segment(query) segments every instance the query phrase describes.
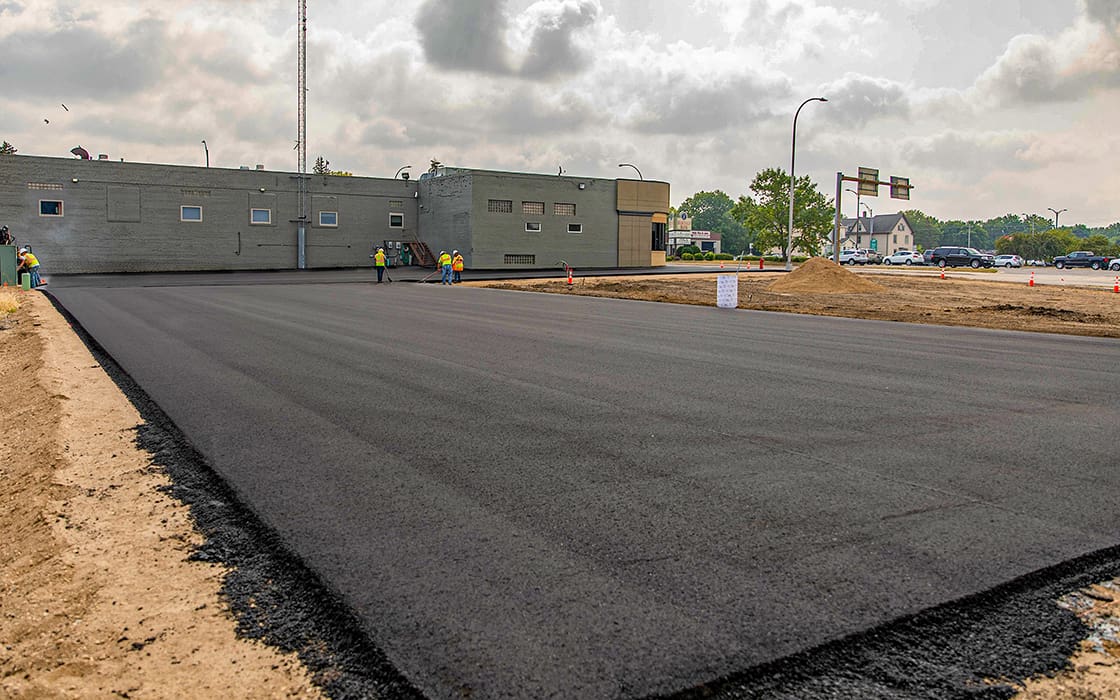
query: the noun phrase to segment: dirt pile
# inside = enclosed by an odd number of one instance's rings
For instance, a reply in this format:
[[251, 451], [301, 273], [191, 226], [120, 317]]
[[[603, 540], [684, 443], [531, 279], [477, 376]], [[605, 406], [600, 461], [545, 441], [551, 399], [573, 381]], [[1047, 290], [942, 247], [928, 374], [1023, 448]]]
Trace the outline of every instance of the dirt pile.
[[768, 291], [780, 293], [785, 292], [798, 292], [828, 294], [876, 293], [885, 291], [884, 287], [874, 282], [861, 277], [824, 258], [813, 257], [794, 271], [776, 280], [767, 287]]

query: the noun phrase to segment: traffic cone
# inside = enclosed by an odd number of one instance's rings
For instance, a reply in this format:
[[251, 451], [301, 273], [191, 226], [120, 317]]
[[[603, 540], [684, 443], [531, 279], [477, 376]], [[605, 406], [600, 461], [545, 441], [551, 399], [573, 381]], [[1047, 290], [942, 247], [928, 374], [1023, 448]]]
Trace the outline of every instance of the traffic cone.
[[945, 271], [944, 273], [945, 268], [943, 267], [941, 268], [940, 269], [940, 279], [943, 280], [945, 279]]
[[724, 263], [722, 259], [721, 258], [720, 264], [720, 268], [721, 270], [724, 269]]
[[1030, 279], [1028, 283], [1029, 288], [1030, 287], [1035, 287], [1034, 272], [1032, 269]]
[[573, 284], [572, 272], [572, 268], [568, 266], [568, 272], [567, 283], [569, 286]]
[[1114, 278], [1114, 290], [1113, 288], [1114, 293], [1120, 293], [1120, 276], [1118, 276]]

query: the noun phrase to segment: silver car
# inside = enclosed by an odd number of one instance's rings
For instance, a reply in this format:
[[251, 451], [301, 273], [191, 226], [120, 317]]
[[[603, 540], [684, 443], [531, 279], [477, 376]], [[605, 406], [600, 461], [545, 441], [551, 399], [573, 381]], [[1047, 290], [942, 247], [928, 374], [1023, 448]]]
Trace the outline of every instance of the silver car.
[[925, 265], [924, 256], [920, 253], [912, 251], [901, 250], [885, 258], [883, 262], [888, 265]]
[[1019, 268], [1023, 267], [1024, 261], [1020, 256], [1016, 255], [1002, 254], [1004, 255], [997, 255], [994, 260], [994, 267]]

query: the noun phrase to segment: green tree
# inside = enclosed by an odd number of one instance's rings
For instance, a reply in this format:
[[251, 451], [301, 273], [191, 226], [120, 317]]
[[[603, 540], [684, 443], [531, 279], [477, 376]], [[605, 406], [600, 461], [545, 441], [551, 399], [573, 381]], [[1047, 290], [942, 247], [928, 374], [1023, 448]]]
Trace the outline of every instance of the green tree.
[[5, 140], [0, 147], [0, 155], [13, 155], [17, 153], [17, 149], [10, 143]]
[[941, 223], [934, 217], [925, 214], [919, 210], [906, 210], [902, 212], [913, 227], [914, 233], [914, 244], [918, 250], [928, 250], [941, 245], [942, 238]]
[[[783, 169], [769, 168], [757, 173], [750, 186], [753, 196], [742, 196], [734, 206], [733, 215], [753, 235], [758, 246], [763, 250], [779, 248], [783, 257], [787, 254], [789, 226], [789, 199], [790, 177]], [[822, 194], [808, 175], [796, 178], [794, 197], [794, 247], [810, 255], [817, 255], [831, 239], [834, 221], [833, 201]]]
[[731, 213], [735, 203], [724, 191], [717, 190], [713, 192], [698, 192], [682, 202], [677, 211], [691, 217], [693, 230], [707, 230], [720, 233], [722, 251], [737, 252], [748, 249], [751, 239], [741, 224]]
[[1083, 249], [1092, 251], [1099, 255], [1111, 256], [1115, 254], [1115, 245], [1107, 236], [1102, 233], [1094, 233], [1078, 243], [1083, 246]]

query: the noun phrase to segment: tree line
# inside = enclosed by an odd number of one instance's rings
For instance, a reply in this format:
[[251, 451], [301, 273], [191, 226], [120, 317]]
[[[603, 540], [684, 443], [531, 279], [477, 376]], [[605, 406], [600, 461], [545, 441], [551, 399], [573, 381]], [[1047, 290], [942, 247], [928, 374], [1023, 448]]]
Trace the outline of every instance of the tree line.
[[[1051, 219], [1035, 214], [1007, 214], [985, 220], [942, 220], [916, 209], [902, 210], [913, 228], [916, 249], [925, 250], [944, 245], [970, 246], [976, 249], [1018, 254], [1028, 258], [1047, 258], [1084, 248], [1103, 255], [1120, 255], [1120, 221], [1105, 227], [1092, 228], [1080, 223], [1056, 229]], [[683, 201], [672, 213], [691, 217], [694, 230], [708, 230], [720, 233], [724, 252], [747, 252], [753, 247], [760, 250], [780, 249], [784, 257], [788, 238], [789, 175], [783, 169], [769, 168], [759, 172], [749, 185], [750, 193], [735, 200], [721, 190], [697, 192]], [[794, 248], [817, 255], [830, 246], [834, 220], [834, 199], [825, 196], [807, 175], [796, 179], [794, 222]]]

